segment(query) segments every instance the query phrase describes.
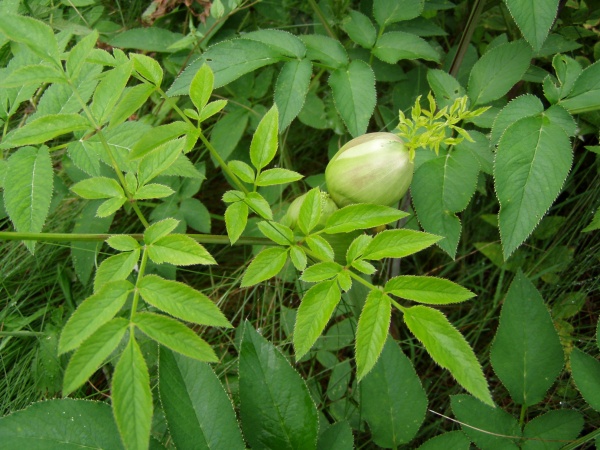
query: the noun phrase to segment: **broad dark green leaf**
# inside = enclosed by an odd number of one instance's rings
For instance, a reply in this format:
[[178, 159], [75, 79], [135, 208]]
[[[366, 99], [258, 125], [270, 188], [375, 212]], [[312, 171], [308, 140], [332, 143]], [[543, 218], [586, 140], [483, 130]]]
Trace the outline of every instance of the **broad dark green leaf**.
[[526, 117], [535, 116], [542, 113], [544, 110], [544, 106], [538, 97], [530, 94], [525, 94], [512, 100], [499, 112], [494, 121], [491, 137], [491, 142], [493, 145], [497, 145], [500, 139], [508, 127], [519, 120]]
[[500, 204], [499, 225], [505, 260], [509, 257], [517, 247], [521, 245], [537, 225], [558, 195], [571, 167], [572, 159], [572, 150], [568, 136], [560, 126], [553, 123], [546, 117], [536, 116], [522, 119], [508, 127], [500, 140], [496, 154], [494, 169], [495, 189]]
[[151, 245], [147, 247], [149, 257], [158, 264], [167, 263], [181, 266], [199, 264], [209, 265], [216, 264], [215, 260], [203, 246], [188, 236], [180, 234], [172, 234], [160, 238], [154, 241]]
[[123, 442], [128, 450], [145, 450], [149, 448], [149, 443], [153, 409], [152, 395], [150, 388], [150, 380], [147, 366], [139, 346], [134, 337], [133, 333], [130, 333], [128, 342], [115, 368], [113, 376], [111, 393], [114, 416]]
[[[19, 148], [8, 160], [3, 184], [4, 206], [17, 231], [38, 233], [42, 231], [45, 222], [48, 215], [53, 193], [53, 173], [52, 162], [46, 146], [37, 149], [32, 147]], [[33, 254], [35, 246], [35, 242], [27, 240], [26, 245]]]
[[399, 31], [394, 31], [386, 33], [379, 37], [372, 51], [377, 58], [389, 64], [395, 64], [401, 60], [408, 60], [421, 59], [431, 61], [438, 62], [440, 58], [438, 53], [427, 41], [416, 35]]
[[298, 309], [294, 331], [293, 338], [296, 360], [298, 360], [309, 351], [319, 336], [321, 335], [341, 297], [341, 293], [336, 280], [322, 281], [310, 288], [305, 294]]
[[459, 239], [462, 230], [460, 221], [455, 214], [465, 209], [476, 189], [479, 170], [479, 164], [468, 149], [462, 147], [455, 149], [448, 154], [439, 156], [420, 165], [415, 172], [411, 186], [411, 190], [414, 206], [420, 223], [424, 230], [430, 233], [444, 237], [438, 244], [450, 257], [455, 258]]
[[260, 170], [271, 162], [275, 156], [278, 145], [278, 110], [277, 105], [274, 105], [262, 118], [252, 138], [250, 149], [250, 158], [253, 165], [256, 169]]
[[61, 64], [60, 59], [60, 53], [57, 40], [51, 27], [43, 22], [35, 19], [14, 14], [0, 14], [0, 33], [5, 35], [8, 39], [25, 44], [35, 52], [40, 57], [57, 65]]
[[549, 313], [540, 294], [529, 280], [519, 271], [513, 281], [505, 298], [500, 317], [500, 323], [491, 350], [490, 359], [495, 372], [509, 392], [514, 402], [528, 406], [535, 405], [542, 400], [564, 366], [564, 356], [561, 344]]
[[488, 103], [505, 95], [523, 76], [529, 67], [532, 54], [530, 46], [523, 40], [498, 45], [483, 55], [479, 61], [474, 65], [470, 75], [467, 92], [472, 102], [473, 106]]
[[323, 35], [310, 34], [312, 35], [301, 35], [300, 38], [306, 46], [307, 50], [306, 57], [307, 59], [319, 61], [333, 68], [339, 68], [348, 64], [348, 56], [344, 48], [339, 41]]
[[368, 424], [375, 443], [384, 448], [395, 448], [412, 440], [418, 431], [425, 417], [427, 406], [427, 398], [420, 381], [411, 362], [392, 339], [388, 338], [383, 349], [381, 356], [371, 372], [361, 382], [361, 395], [364, 417]]
[[566, 441], [571, 441], [577, 438], [583, 427], [584, 423], [582, 415], [578, 412], [574, 410], [563, 409], [561, 410], [553, 410], [536, 417], [525, 425], [522, 436], [526, 439], [521, 446], [522, 450], [556, 450], [562, 448]]
[[327, 221], [326, 227], [323, 231], [328, 234], [345, 233], [356, 230], [372, 228], [393, 222], [409, 215], [404, 212], [387, 206], [367, 204], [356, 204], [347, 206], [333, 213]]
[[113, 318], [125, 303], [129, 294], [133, 289], [133, 285], [129, 281], [121, 280], [105, 284], [100, 290], [83, 301], [64, 326], [59, 343], [59, 354], [65, 353], [78, 347], [99, 328]]
[[600, 83], [598, 80], [600, 76], [600, 62], [598, 61], [583, 70], [580, 76], [576, 78], [571, 92], [568, 97], [560, 102], [561, 105], [573, 114], [596, 110], [600, 107]]
[[306, 385], [298, 373], [293, 369], [285, 358], [273, 345], [258, 334], [248, 322], [244, 327], [244, 336], [241, 346], [239, 361], [239, 382], [241, 422], [245, 437], [253, 449], [304, 450], [316, 450], [318, 424], [317, 411]]
[[522, 33], [524, 38], [528, 41], [536, 52], [540, 50], [549, 33], [550, 29], [554, 22], [558, 11], [559, 0], [503, 0]]
[[352, 41], [363, 47], [368, 49], [372, 48], [375, 43], [377, 36], [376, 30], [370, 19], [359, 11], [350, 10], [348, 15], [343, 22], [342, 27]]
[[100, 449], [122, 450], [123, 446], [109, 405], [102, 402], [85, 400], [63, 399], [55, 399], [36, 403], [25, 409], [0, 418], [0, 441], [6, 450], [62, 450]]
[[600, 411], [600, 362], [595, 358], [583, 352], [577, 348], [574, 348], [571, 354], [570, 359], [573, 379], [577, 387], [588, 404], [597, 411]]
[[197, 71], [192, 80], [190, 86], [190, 98], [199, 112], [202, 112], [204, 108], [207, 104], [211, 96], [214, 84], [214, 75], [210, 67], [205, 64]]
[[7, 149], [28, 145], [42, 144], [58, 136], [76, 131], [83, 130], [90, 128], [88, 120], [78, 114], [71, 113], [67, 114], [50, 114], [36, 119], [29, 122], [25, 125], [10, 132], [6, 136], [0, 144], [0, 148]]
[[[219, 121], [213, 127], [210, 137], [210, 143], [225, 162], [226, 162], [240, 141], [246, 129], [249, 119], [249, 112], [244, 108], [237, 108], [220, 117]], [[218, 164], [213, 157], [213, 163]]]
[[390, 279], [385, 286], [385, 292], [393, 294], [399, 297], [423, 303], [434, 304], [445, 304], [461, 302], [469, 299], [475, 296], [471, 291], [449, 280], [441, 278], [425, 276], [418, 276], [403, 275]]
[[184, 37], [183, 35], [155, 26], [144, 28], [134, 28], [120, 32], [115, 34], [113, 38], [109, 41], [109, 45], [114, 47], [135, 49], [150, 52], [170, 52], [169, 47]]
[[456, 450], [471, 450], [471, 441], [465, 434], [460, 431], [452, 431], [450, 432], [446, 432], [431, 439], [430, 439], [418, 448], [418, 450], [445, 450], [449, 449]]
[[298, 37], [286, 31], [273, 29], [265, 29], [242, 34], [242, 39], [247, 39], [260, 42], [267, 45], [281, 54], [296, 59], [300, 59], [304, 58], [306, 51], [306, 47]]
[[284, 267], [288, 255], [287, 249], [282, 247], [271, 247], [263, 250], [252, 260], [245, 272], [241, 283], [241, 287], [245, 287], [252, 286], [275, 276]]
[[465, 434], [482, 450], [519, 450], [517, 443], [521, 440], [521, 430], [516, 419], [500, 408], [494, 408], [488, 405], [482, 403], [470, 395], [451, 395], [451, 404], [455, 417], [463, 424], [462, 429]]
[[354, 441], [351, 426], [345, 421], [338, 422], [330, 426], [319, 435], [317, 450], [354, 450]]
[[377, 102], [375, 88], [375, 76], [370, 66], [362, 60], [353, 60], [349, 66], [338, 69], [332, 72], [328, 82], [331, 87], [336, 108], [352, 136], [356, 137], [365, 133]]
[[133, 320], [137, 328], [138, 328], [148, 336], [162, 345], [185, 356], [201, 361], [210, 362], [217, 362], [218, 359], [210, 345], [208, 344], [193, 331], [179, 321], [166, 316], [152, 313], [139, 313], [134, 316]]
[[419, 305], [404, 309], [404, 320], [409, 329], [423, 345], [434, 361], [444, 368], [448, 369], [454, 378], [469, 392], [488, 405], [493, 405], [493, 401], [480, 364], [468, 343], [462, 335], [447, 319], [441, 312], [429, 307]]
[[374, 0], [373, 5], [373, 14], [378, 24], [383, 27], [396, 22], [409, 20], [418, 17], [424, 9], [424, 0]]
[[103, 325], [81, 344], [79, 348], [74, 352], [65, 371], [63, 389], [63, 395], [66, 396], [74, 391], [87, 381], [90, 376], [97, 371], [104, 361], [117, 347], [125, 334], [129, 325], [129, 321], [123, 318], [116, 318]]
[[274, 94], [274, 100], [279, 112], [279, 133], [283, 132], [297, 116], [303, 107], [311, 78], [312, 72], [312, 65], [310, 61], [306, 59], [296, 60], [286, 62], [278, 76]]
[[225, 221], [227, 232], [231, 245], [233, 245], [239, 238], [246, 227], [248, 215], [248, 207], [242, 200], [229, 205], [225, 212]]
[[355, 352], [357, 369], [357, 377], [359, 381], [365, 377], [376, 363], [382, 352], [388, 333], [391, 317], [391, 299], [379, 289], [373, 289], [367, 296], [366, 301], [359, 318], [356, 336]]
[[152, 224], [145, 230], [143, 236], [145, 245], [150, 245], [159, 239], [165, 237], [175, 229], [178, 225], [179, 221], [173, 218], [169, 218], [156, 222]]
[[370, 260], [377, 260], [385, 258], [401, 258], [418, 252], [434, 244], [439, 241], [442, 237], [414, 230], [400, 229], [396, 230], [388, 230], [378, 233], [369, 243], [362, 253], [362, 258]]
[[139, 248], [135, 250], [111, 256], [102, 261], [97, 270], [94, 281], [94, 292], [98, 292], [104, 285], [112, 281], [125, 280], [133, 270], [139, 260], [140, 252]]
[[450, 107], [453, 104], [455, 100], [465, 95], [465, 89], [460, 84], [455, 77], [444, 71], [439, 69], [429, 69], [427, 72], [427, 80], [434, 93], [437, 105], [440, 109], [446, 106]]
[[245, 446], [236, 419], [231, 402], [216, 375], [207, 364], [179, 355], [161, 346], [159, 365], [159, 387], [161, 400], [173, 442], [179, 450], [244, 450]]
[[138, 283], [137, 287], [143, 299], [150, 304], [159, 309], [183, 320], [203, 325], [228, 327], [232, 326], [217, 306], [207, 296], [183, 283], [167, 280], [155, 275], [147, 275]]

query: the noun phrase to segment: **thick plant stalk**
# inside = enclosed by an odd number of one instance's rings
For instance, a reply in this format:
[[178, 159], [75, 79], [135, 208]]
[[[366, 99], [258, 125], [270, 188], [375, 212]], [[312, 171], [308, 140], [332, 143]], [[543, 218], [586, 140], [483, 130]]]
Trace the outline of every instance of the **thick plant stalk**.
[[462, 63], [475, 28], [482, 11], [485, 4], [485, 0], [475, 0], [465, 27], [463, 34], [462, 34], [454, 57], [449, 72], [452, 76], [456, 77]]

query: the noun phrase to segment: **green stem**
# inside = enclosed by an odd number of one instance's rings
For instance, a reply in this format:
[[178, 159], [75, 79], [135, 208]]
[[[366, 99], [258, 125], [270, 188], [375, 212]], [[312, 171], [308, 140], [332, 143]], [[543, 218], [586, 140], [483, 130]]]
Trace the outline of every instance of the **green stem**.
[[472, 37], [475, 28], [484, 6], [486, 0], [476, 0], [472, 8], [472, 9], [457, 47], [456, 53], [453, 59], [449, 73], [456, 78]]
[[519, 422], [521, 427], [523, 427], [525, 423], [525, 419], [527, 408], [527, 407], [524, 403], [521, 407], [520, 416]]
[[0, 337], [7, 337], [11, 336], [20, 337], [27, 337], [44, 336], [48, 334], [44, 332], [43, 332], [21, 331], [0, 331]]
[[137, 307], [139, 300], [139, 291], [138, 287], [144, 275], [148, 257], [147, 247], [144, 248], [142, 255], [142, 259], [136, 281], [136, 289], [134, 290], [134, 294], [132, 304], [130, 317], [130, 321], [133, 322], [135, 315], [137, 311]]
[[328, 35], [333, 39], [337, 40], [337, 37], [332, 29], [328, 23], [321, 9], [315, 0], [309, 0], [309, 3], [315, 13], [325, 29]]
[[600, 428], [597, 429], [561, 448], [561, 450], [573, 450], [585, 443], [590, 441], [600, 436]]
[[[20, 240], [44, 241], [55, 242], [102, 242], [111, 237], [119, 234], [93, 234], [61, 233], [36, 233], [14, 232], [0, 232], [0, 241], [7, 240]], [[206, 244], [231, 245], [229, 237], [220, 235], [194, 234], [185, 234], [200, 243]], [[275, 245], [272, 241], [266, 238], [256, 237], [242, 237], [233, 245]], [[125, 234], [139, 241], [143, 241], [143, 234]]]

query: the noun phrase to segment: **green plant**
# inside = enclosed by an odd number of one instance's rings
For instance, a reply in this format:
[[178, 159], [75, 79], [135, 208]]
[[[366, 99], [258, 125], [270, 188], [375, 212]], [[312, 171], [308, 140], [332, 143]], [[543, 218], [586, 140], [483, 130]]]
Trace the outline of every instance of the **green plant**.
[[[76, 4], [60, 9], [98, 30], [68, 28], [55, 34], [52, 26], [17, 13], [36, 15], [61, 30], [45, 8], [26, 10], [19, 2], [6, 3], [0, 16], [0, 41], [7, 66], [0, 69], [2, 205], [15, 231], [0, 231], [0, 239], [23, 240], [32, 255], [39, 251], [38, 240], [71, 242], [74, 271], [84, 290], [67, 314], [55, 314], [40, 333], [51, 338], [39, 353], [56, 359], [51, 367], [58, 374], [64, 369], [63, 395], [83, 396], [82, 386], [104, 366], [104, 389], [110, 389], [112, 406], [62, 398], [35, 405], [0, 420], [0, 437], [11, 446], [26, 446], [36, 439], [98, 448], [194, 447], [200, 439], [210, 448], [353, 448], [353, 430], [358, 444], [393, 448], [414, 442], [431, 401], [437, 409], [444, 401], [424, 394], [435, 391], [421, 348], [473, 396], [452, 396], [452, 409], [465, 433], [453, 431], [423, 444], [423, 448], [575, 446], [598, 435], [589, 430], [577, 441], [583, 425], [582, 413], [549, 408], [540, 415], [542, 400], [563, 369], [563, 347], [569, 350], [573, 333], [566, 312], [553, 316], [553, 325], [535, 288], [519, 268], [547, 283], [556, 283], [566, 268], [530, 261], [563, 224], [556, 213], [537, 227], [563, 188], [568, 172], [586, 165], [570, 138], [597, 133], [599, 65], [561, 54], [579, 44], [565, 35], [548, 33], [557, 13], [558, 1], [544, 1], [524, 8], [520, 2], [491, 3], [477, 1], [450, 13], [443, 1], [287, 2], [298, 14], [314, 15], [321, 25], [297, 36], [279, 29], [262, 29], [252, 21], [269, 16], [259, 3], [254, 12], [246, 2], [213, 1], [211, 15], [194, 25], [194, 8], [182, 8], [170, 14], [186, 16], [186, 37], [156, 26], [111, 36], [90, 8]], [[324, 189], [339, 203], [336, 184], [342, 174], [328, 172], [325, 179], [298, 163], [297, 144], [322, 128], [317, 142], [329, 142], [331, 171], [339, 156], [372, 128], [398, 134], [403, 144], [396, 147], [408, 163], [401, 170], [407, 176], [395, 195], [380, 202], [330, 206]], [[213, 271], [227, 245], [253, 245], [254, 256], [247, 268], [245, 255], [234, 256], [233, 282], [223, 282], [209, 298], [203, 286], [214, 285]], [[573, 349], [572, 377], [588, 404], [597, 409], [594, 358]], [[84, 204], [71, 233], [45, 232], [50, 211], [59, 204]], [[482, 341], [487, 333], [468, 322], [478, 310], [485, 330], [493, 327], [506, 273], [517, 272], [505, 299], [491, 355], [491, 368]], [[509, 35], [478, 36], [478, 49], [468, 46], [478, 21], [495, 21], [504, 12]], [[561, 19], [586, 30], [590, 9], [572, 1]], [[454, 30], [453, 20], [468, 19], [463, 37], [455, 46], [440, 35], [441, 25]], [[414, 175], [410, 191], [419, 226], [396, 206]], [[562, 261], [574, 260], [571, 243], [547, 247]], [[204, 267], [210, 282], [193, 283], [185, 268]], [[517, 421], [493, 402], [521, 404]], [[494, 195], [489, 195], [484, 208], [477, 206], [493, 173]], [[24, 425], [51, 414], [54, 421], [41, 428]], [[471, 213], [496, 228], [466, 225]], [[276, 324], [265, 340], [255, 329], [267, 322]], [[111, 53], [96, 46], [100, 36], [115, 47]], [[226, 206], [196, 195], [216, 192]], [[97, 433], [80, 433], [93, 421], [101, 428]], [[282, 299], [275, 309], [266, 300], [276, 292]], [[104, 254], [96, 265], [99, 243], [107, 243]], [[468, 261], [473, 243], [480, 261]], [[530, 359], [532, 345], [545, 360]], [[571, 299], [585, 298], [586, 292], [570, 291]], [[258, 310], [256, 324], [242, 320]], [[158, 53], [126, 53], [117, 47]], [[236, 309], [230, 305], [243, 295], [244, 304]], [[298, 374], [285, 358], [294, 355]], [[312, 151], [322, 159], [326, 144]], [[420, 99], [430, 89], [427, 109]], [[239, 423], [224, 386], [233, 397]], [[480, 301], [462, 304], [480, 292]], [[534, 14], [541, 19], [533, 24], [525, 19]], [[25, 106], [28, 101], [36, 107], [32, 114]]]

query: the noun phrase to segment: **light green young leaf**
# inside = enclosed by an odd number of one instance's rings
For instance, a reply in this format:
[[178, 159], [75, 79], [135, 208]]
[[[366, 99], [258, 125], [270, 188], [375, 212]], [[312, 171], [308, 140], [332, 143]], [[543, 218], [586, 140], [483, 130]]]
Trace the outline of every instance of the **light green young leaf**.
[[379, 358], [383, 349], [388, 333], [391, 317], [391, 299], [379, 289], [374, 289], [369, 292], [366, 301], [359, 318], [357, 330], [355, 351], [357, 368], [357, 377], [359, 381], [365, 377], [371, 370]]
[[303, 106], [310, 83], [312, 72], [312, 65], [310, 61], [306, 59], [294, 60], [286, 62], [278, 76], [274, 94], [274, 100], [279, 112], [279, 133], [283, 132], [291, 123], [301, 110]]
[[100, 218], [107, 217], [113, 214], [120, 209], [122, 205], [126, 202], [127, 198], [123, 196], [121, 197], [117, 197], [111, 198], [103, 202], [97, 209], [96, 216]]
[[143, 186], [135, 192], [133, 198], [137, 200], [149, 199], [162, 198], [172, 195], [175, 191], [169, 187], [165, 185], [159, 184], [151, 184], [153, 183]]
[[143, 299], [150, 304], [159, 309], [183, 320], [203, 325], [214, 326], [231, 327], [231, 325], [220, 310], [207, 296], [183, 283], [164, 279], [155, 275], [147, 275], [140, 282], [137, 287]]
[[239, 177], [243, 182], [250, 183], [254, 183], [255, 179], [255, 173], [251, 166], [250, 166], [244, 162], [236, 160], [233, 160], [228, 162], [229, 167], [235, 175]]
[[495, 449], [517, 450], [521, 447], [516, 444], [522, 434], [521, 428], [515, 418], [501, 408], [495, 408], [490, 405], [485, 404], [470, 395], [451, 395], [451, 402], [452, 410], [457, 419], [462, 423], [462, 430], [479, 448], [492, 450]]
[[152, 420], [153, 406], [149, 374], [143, 355], [135, 339], [134, 334], [130, 333], [128, 342], [115, 368], [112, 383], [112, 397], [113, 411], [119, 431], [121, 437], [125, 446], [128, 450], [145, 450], [149, 448], [150, 432]]
[[145, 230], [144, 235], [144, 243], [149, 246], [159, 239], [167, 235], [176, 228], [179, 223], [179, 221], [173, 218], [167, 218], [151, 225]]
[[305, 294], [298, 309], [294, 331], [293, 338], [296, 360], [301, 359], [310, 349], [323, 331], [341, 298], [341, 293], [336, 280], [331, 280], [319, 283], [310, 288]]
[[76, 131], [84, 130], [91, 128], [89, 122], [83, 117], [78, 114], [70, 114], [50, 114], [36, 119], [29, 122], [25, 125], [10, 132], [6, 136], [0, 144], [0, 148], [7, 149], [28, 145], [42, 144], [53, 139], [58, 136]]
[[446, 279], [426, 276], [419, 276], [401, 275], [391, 279], [386, 283], [384, 291], [405, 299], [430, 304], [447, 304], [465, 301], [475, 296], [472, 292], [461, 286]]
[[[383, 348], [381, 356], [373, 368], [363, 379], [360, 384], [362, 397], [361, 404], [363, 413], [373, 437], [374, 443], [383, 448], [389, 448], [400, 447], [404, 444], [408, 444], [415, 436], [424, 420], [427, 409], [427, 398], [413, 366], [397, 344], [389, 337]], [[452, 450], [463, 450], [455, 447], [446, 447]]]
[[543, 400], [547, 392], [564, 366], [564, 356], [561, 344], [550, 315], [541, 296], [534, 286], [522, 273], [518, 272], [510, 287], [505, 299], [500, 317], [500, 324], [492, 346], [490, 356], [494, 371], [508, 390], [514, 402], [527, 406], [531, 406]]
[[418, 252], [434, 244], [439, 241], [442, 237], [413, 230], [403, 229], [397, 229], [395, 230], [388, 230], [378, 233], [370, 242], [362, 254], [362, 258], [370, 260], [377, 260], [385, 258], [401, 258]]
[[[318, 417], [317, 410], [306, 385], [302, 378], [290, 365], [284, 355], [268, 341], [260, 335], [246, 322], [239, 358], [239, 386], [241, 422], [244, 433], [250, 447], [256, 449], [301, 450], [315, 450], [318, 431]], [[290, 407], [290, 400], [294, 398], [294, 407]]]
[[272, 161], [276, 153], [278, 145], [278, 109], [274, 104], [261, 120], [252, 139], [250, 149], [250, 158], [253, 165], [256, 169], [260, 170]]
[[147, 312], [136, 314], [134, 318], [135, 325], [143, 332], [152, 339], [156, 341], [161, 345], [188, 357], [201, 361], [210, 362], [217, 362], [218, 358], [209, 344], [201, 338], [193, 331], [182, 323], [166, 316]]
[[94, 281], [94, 293], [97, 293], [103, 286], [112, 281], [125, 280], [133, 270], [139, 261], [140, 251], [138, 248], [130, 252], [126, 252], [111, 256], [102, 261], [97, 270]]
[[322, 210], [321, 192], [319, 188], [314, 188], [305, 194], [299, 211], [297, 223], [299, 228], [305, 235], [309, 235], [312, 230], [318, 225], [321, 218]]
[[137, 159], [144, 156], [158, 148], [171, 142], [179, 142], [175, 140], [193, 129], [189, 124], [181, 121], [178, 121], [152, 128], [139, 139], [133, 147], [129, 156], [130, 159]]
[[342, 27], [352, 41], [363, 47], [368, 49], [372, 48], [375, 43], [377, 35], [376, 29], [370, 19], [360, 12], [351, 9], [348, 16], [343, 21]]
[[328, 261], [333, 261], [334, 257], [334, 252], [330, 244], [323, 237], [316, 235], [312, 236], [307, 236], [305, 240], [306, 243], [309, 247], [321, 260]]
[[577, 348], [574, 348], [570, 356], [573, 380], [583, 397], [590, 406], [597, 411], [600, 411], [600, 362], [595, 358], [585, 353]]
[[140, 185], [144, 185], [154, 178], [168, 169], [180, 157], [186, 143], [186, 138], [180, 138], [168, 142], [156, 148], [151, 152], [146, 154], [139, 163], [138, 176]]
[[200, 123], [206, 120], [221, 111], [227, 104], [227, 100], [217, 100], [207, 104], [204, 108], [199, 116], [198, 120]]
[[264, 219], [268, 220], [272, 220], [273, 218], [272, 212], [268, 202], [264, 197], [257, 192], [249, 192], [244, 200], [247, 205], [257, 214]]
[[290, 170], [279, 168], [275, 168], [266, 170], [260, 173], [256, 180], [256, 186], [267, 186], [284, 184], [289, 183], [300, 180], [304, 176], [299, 173]]
[[248, 214], [248, 207], [242, 200], [229, 205], [224, 214], [227, 233], [232, 246], [237, 241], [245, 229], [247, 224]]
[[51, 62], [56, 65], [60, 65], [60, 54], [57, 40], [51, 27], [41, 21], [28, 17], [12, 14], [0, 14], [0, 33], [5, 35], [8, 39], [25, 44], [30, 48], [39, 56], [45, 60]]
[[494, 169], [495, 189], [500, 205], [499, 226], [505, 260], [509, 257], [514, 251], [529, 236], [558, 195], [571, 167], [572, 159], [572, 149], [568, 136], [560, 126], [551, 122], [548, 118], [541, 116], [523, 118], [509, 127], [500, 140], [496, 154]]
[[7, 77], [0, 81], [0, 88], [6, 89], [13, 88], [20, 88], [27, 85], [34, 85], [39, 86], [45, 83], [67, 83], [62, 72], [53, 66], [37, 64], [19, 67], [9, 73]]
[[377, 271], [377, 269], [370, 263], [366, 261], [362, 260], [354, 260], [356, 261], [352, 261], [351, 266], [353, 268], [364, 274], [371, 275]]
[[542, 1], [530, 0], [503, 0], [522, 33], [524, 38], [528, 41], [536, 52], [540, 50], [549, 33], [550, 29], [554, 22], [558, 11], [559, 0], [546, 0]]
[[302, 271], [306, 269], [307, 263], [307, 256], [304, 249], [299, 246], [291, 246], [289, 249], [290, 258], [294, 266], [298, 271]]
[[401, 60], [409, 60], [420, 59], [437, 62], [439, 61], [440, 57], [437, 51], [425, 40], [416, 35], [399, 31], [393, 31], [385, 33], [379, 37], [372, 52], [378, 59], [389, 64], [395, 64]]
[[190, 92], [189, 94], [192, 101], [200, 113], [203, 111], [209, 100], [213, 90], [214, 82], [214, 75], [210, 67], [205, 63], [197, 72], [194, 76], [190, 85]]
[[107, 283], [97, 292], [83, 301], [67, 322], [62, 331], [59, 343], [59, 354], [65, 353], [76, 348], [99, 328], [113, 318], [117, 312], [121, 309], [133, 287], [131, 283], [124, 280]]
[[80, 40], [69, 52], [66, 62], [67, 75], [73, 80], [79, 76], [80, 72], [88, 57], [94, 48], [98, 39], [99, 35], [98, 31], [94, 29], [94, 30]]
[[346, 260], [347, 264], [351, 264], [354, 261], [362, 257], [365, 250], [369, 245], [373, 239], [373, 237], [369, 235], [365, 234], [361, 234], [353, 240], [348, 249], [346, 255]]
[[348, 270], [344, 270], [340, 272], [339, 272], [336, 278], [337, 281], [340, 287], [343, 292], [346, 292], [350, 290], [352, 286], [352, 279]]
[[[52, 162], [46, 146], [40, 148], [26, 147], [21, 148], [11, 155], [6, 166], [6, 172], [4, 176], [4, 206], [17, 231], [22, 232], [32, 232], [37, 233], [41, 232], [48, 214], [53, 192], [53, 175]], [[36, 242], [27, 241], [26, 244], [29, 250], [33, 253]]]
[[260, 221], [257, 225], [262, 234], [276, 243], [280, 245], [287, 246], [292, 245], [295, 241], [293, 231], [289, 228], [276, 222], [272, 222]]
[[424, 6], [423, 0], [374, 0], [373, 5], [373, 14], [378, 24], [382, 27], [401, 21], [413, 19], [419, 16], [423, 10]]
[[246, 198], [246, 194], [244, 192], [236, 190], [229, 190], [224, 193], [222, 199], [225, 203], [232, 203], [239, 202], [245, 199]]
[[327, 221], [326, 227], [323, 231], [328, 234], [343, 233], [350, 232], [356, 230], [372, 228], [390, 223], [398, 220], [409, 215], [404, 212], [387, 206], [368, 204], [355, 204], [344, 207], [333, 213]]
[[109, 128], [112, 128], [124, 122], [134, 114], [139, 108], [143, 106], [154, 91], [155, 87], [149, 84], [143, 83], [130, 88], [125, 88], [124, 93], [112, 112], [109, 123]]
[[81, 197], [87, 199], [99, 199], [117, 197], [124, 197], [125, 195], [121, 186], [114, 178], [100, 177], [92, 177], [79, 182], [72, 186], [71, 190]]
[[180, 266], [199, 264], [209, 265], [216, 264], [215, 260], [203, 246], [190, 237], [182, 234], [172, 234], [157, 239], [150, 244], [147, 248], [149, 257], [157, 264], [168, 263]]
[[116, 250], [124, 252], [129, 251], [135, 250], [140, 248], [139, 242], [131, 236], [127, 235], [115, 235], [109, 237], [106, 242], [110, 247]]
[[307, 268], [303, 273], [300, 278], [302, 281], [309, 282], [320, 282], [325, 280], [330, 279], [338, 275], [338, 273], [344, 270], [343, 266], [335, 262], [331, 261], [317, 263]]
[[231, 401], [218, 378], [208, 364], [179, 355], [161, 346], [159, 353], [158, 375], [161, 402], [168, 425], [173, 444], [180, 450], [196, 449], [201, 445], [206, 449], [242, 450], [246, 448], [244, 444]]
[[133, 64], [130, 60], [125, 63], [119, 65], [110, 71], [105, 73], [104, 77], [94, 92], [93, 99], [90, 108], [91, 112], [98, 124], [104, 124], [110, 117], [115, 106], [126, 86], [133, 69]]
[[473, 66], [469, 79], [467, 93], [472, 102], [472, 106], [486, 104], [503, 96], [521, 79], [529, 67], [532, 55], [531, 47], [523, 40], [502, 44], [493, 48], [483, 55], [479, 61]]
[[160, 87], [163, 77], [163, 71], [159, 63], [154, 59], [145, 55], [136, 53], [131, 53], [130, 56], [133, 62], [133, 67], [135, 71], [155, 86]]
[[468, 343], [462, 335], [447, 319], [442, 313], [429, 307], [418, 305], [403, 310], [405, 323], [413, 334], [423, 345], [434, 361], [442, 367], [448, 369], [454, 378], [469, 392], [488, 405], [494, 406], [492, 398], [480, 364]]
[[245, 272], [241, 283], [241, 287], [247, 287], [252, 286], [269, 279], [275, 276], [284, 267], [288, 254], [287, 249], [282, 247], [271, 247], [263, 250], [252, 260]]
[[375, 80], [375, 76], [370, 66], [362, 60], [353, 60], [348, 67], [339, 68], [332, 73], [328, 81], [329, 85], [331, 86], [336, 108], [352, 136], [356, 137], [365, 133], [376, 104]]
[[98, 369], [109, 355], [114, 351], [121, 341], [129, 325], [129, 321], [123, 318], [115, 318], [103, 325], [81, 344], [79, 348], [73, 354], [65, 371], [63, 386], [63, 395], [67, 396], [78, 388], [88, 380]]

